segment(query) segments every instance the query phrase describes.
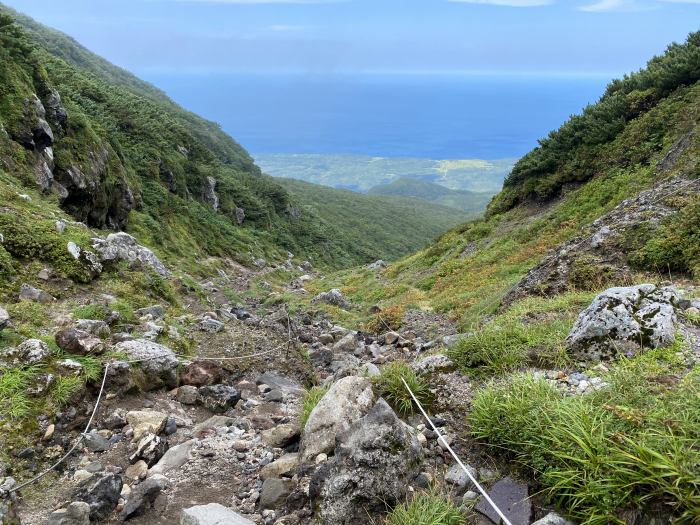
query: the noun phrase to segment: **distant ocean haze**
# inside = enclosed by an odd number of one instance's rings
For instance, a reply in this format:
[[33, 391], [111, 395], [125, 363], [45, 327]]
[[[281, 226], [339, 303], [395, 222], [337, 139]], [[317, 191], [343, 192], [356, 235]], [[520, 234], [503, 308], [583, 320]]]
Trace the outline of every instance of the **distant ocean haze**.
[[396, 75], [209, 74], [142, 74], [183, 106], [222, 125], [223, 129], [254, 154], [271, 153], [303, 153], [342, 154], [439, 159], [502, 159], [522, 156], [569, 116], [600, 97], [608, 81], [605, 77], [538, 75]]

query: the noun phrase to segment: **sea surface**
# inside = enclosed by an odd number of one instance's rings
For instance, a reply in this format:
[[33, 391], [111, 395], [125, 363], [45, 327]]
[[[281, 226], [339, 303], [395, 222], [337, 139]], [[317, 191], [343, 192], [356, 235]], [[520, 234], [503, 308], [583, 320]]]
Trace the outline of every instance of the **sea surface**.
[[521, 156], [537, 145], [537, 141], [562, 124], [568, 117], [599, 98], [609, 80], [605, 77], [536, 75], [520, 76], [498, 75], [391, 75], [215, 74], [151, 74], [141, 75], [162, 89], [179, 104], [221, 125], [227, 132], [252, 153], [303, 153], [344, 154], [441, 159], [496, 159]]

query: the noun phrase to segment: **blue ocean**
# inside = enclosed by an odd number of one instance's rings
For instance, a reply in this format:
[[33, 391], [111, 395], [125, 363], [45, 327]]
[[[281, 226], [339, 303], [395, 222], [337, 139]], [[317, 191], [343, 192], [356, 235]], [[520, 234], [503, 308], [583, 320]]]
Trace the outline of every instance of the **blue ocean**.
[[375, 75], [318, 75], [284, 74], [254, 75], [144, 74], [145, 78], [162, 89], [179, 104], [219, 124], [251, 153], [305, 153], [352, 154], [391, 157], [414, 157], [440, 159], [495, 159], [520, 156], [536, 146], [538, 140], [563, 123], [568, 117], [599, 98], [610, 79], [602, 77], [530, 75], [526, 76], [488, 75]]

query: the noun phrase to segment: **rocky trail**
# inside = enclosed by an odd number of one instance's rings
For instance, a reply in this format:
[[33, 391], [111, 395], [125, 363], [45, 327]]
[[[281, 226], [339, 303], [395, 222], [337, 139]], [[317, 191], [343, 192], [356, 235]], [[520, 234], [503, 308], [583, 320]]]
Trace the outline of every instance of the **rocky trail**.
[[[472, 380], [459, 371], [443, 350], [469, 334], [454, 334], [454, 325], [434, 314], [411, 314], [401, 334], [390, 330], [377, 337], [343, 328], [317, 310], [290, 315], [285, 306], [233, 305], [228, 302], [229, 292], [241, 293], [267, 272], [235, 268], [236, 276], [223, 272], [206, 283], [208, 310], [193, 300], [188, 315], [175, 320], [196, 344], [188, 357], [154, 341], [164, 329], [165, 310], [159, 304], [143, 309], [132, 333], [111, 333], [107, 322], [66, 319], [56, 337], [60, 346], [85, 354], [99, 344], [108, 345], [121, 357], [110, 359], [104, 392], [92, 426], [75, 453], [53, 472], [9, 501], [24, 525], [78, 525], [92, 522], [148, 524], [378, 524], [382, 513], [414, 491], [436, 487], [468, 510], [474, 524], [498, 523], [497, 517], [419, 414], [400, 418], [381, 397], [372, 379], [390, 362], [404, 362], [428, 382], [433, 403], [431, 419], [514, 525], [568, 523], [543, 504], [532, 481], [517, 479], [511, 465], [487, 454], [470, 440], [465, 421], [472, 394]], [[34, 447], [11, 452], [37, 472], [69, 450], [92, 413], [101, 381], [95, 381], [85, 395], [52, 420], [41, 421], [42, 441]], [[663, 306], [645, 328], [665, 338], [669, 316], [675, 317], [673, 293], [649, 288], [601, 296], [581, 318], [575, 344], [583, 347], [587, 336], [600, 328], [595, 317], [610, 306], [627, 305], [630, 318], [643, 301]], [[570, 395], [581, 395], [606, 386], [600, 373], [572, 370], [540, 370], [534, 372]], [[300, 421], [306, 391], [315, 384], [329, 389], [310, 414], [303, 430]], [[697, 328], [683, 327], [685, 336], [693, 340], [688, 360], [696, 363], [700, 355]], [[334, 289], [314, 299], [344, 305], [345, 299]], [[289, 293], [303, 293], [304, 276], [289, 283]], [[631, 319], [603, 319], [610, 329]], [[11, 490], [11, 480], [1, 488]]]

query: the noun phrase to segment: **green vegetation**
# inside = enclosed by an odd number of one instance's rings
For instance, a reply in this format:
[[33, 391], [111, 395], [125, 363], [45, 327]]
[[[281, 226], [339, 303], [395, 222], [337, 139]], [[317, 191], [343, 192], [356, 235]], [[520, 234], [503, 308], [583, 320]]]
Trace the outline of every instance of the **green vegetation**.
[[388, 184], [401, 177], [406, 177], [436, 184], [455, 190], [465, 190], [475, 192], [495, 193], [500, 190], [504, 179], [513, 166], [515, 159], [485, 160], [437, 160], [414, 158], [385, 158], [354, 155], [299, 154], [262, 154], [256, 156], [256, 162], [260, 165], [264, 172], [277, 177], [291, 178], [317, 184], [338, 188], [364, 192], [377, 185]]
[[523, 300], [489, 322], [471, 336], [463, 338], [448, 350], [448, 354], [456, 364], [472, 375], [485, 376], [499, 375], [516, 370], [527, 364], [542, 366], [559, 366], [566, 363], [564, 341], [580, 311], [588, 305], [595, 295], [589, 292], [572, 292], [550, 299], [537, 297]]
[[459, 509], [452, 504], [447, 497], [434, 491], [416, 493], [405, 502], [394, 508], [385, 521], [385, 525], [463, 525], [467, 523], [466, 519]]
[[327, 239], [334, 239], [332, 244], [324, 244], [323, 239], [309, 239], [331, 250], [339, 251], [336, 255], [339, 260], [346, 260], [352, 264], [371, 262], [380, 258], [390, 260], [396, 259], [423, 247], [446, 230], [465, 220], [467, 216], [456, 209], [430, 204], [420, 200], [399, 197], [367, 195], [315, 185], [292, 179], [278, 179], [281, 185], [287, 189], [301, 204], [303, 212], [319, 216], [323, 222]]
[[[675, 374], [684, 367], [676, 362], [675, 349], [650, 351], [640, 357], [616, 364], [605, 378], [610, 386], [587, 396], [565, 396], [543, 381], [528, 375], [513, 376], [508, 382], [494, 382], [476, 394], [469, 420], [474, 436], [501, 455], [505, 453], [536, 474], [547, 497], [565, 509], [583, 525], [622, 524], [619, 509], [644, 507], [658, 501], [665, 502], [664, 517], [670, 511], [679, 518], [679, 523], [696, 523], [700, 517], [700, 477], [698, 467], [700, 428], [700, 375], [697, 370], [681, 378]], [[669, 377], [675, 384], [668, 387]]]
[[389, 183], [375, 186], [368, 190], [368, 194], [373, 195], [397, 196], [414, 198], [457, 209], [470, 213], [482, 213], [495, 193], [487, 192], [476, 192], [461, 190], [454, 190], [438, 184], [413, 178], [401, 177]]
[[688, 126], [674, 127], [675, 122], [656, 118], [638, 134], [630, 149], [618, 148], [620, 136], [635, 122], [653, 112], [659, 107], [685, 95], [700, 78], [698, 63], [700, 55], [700, 32], [690, 34], [685, 44], [670, 44], [665, 54], [649, 61], [646, 68], [611, 83], [599, 101], [587, 107], [582, 114], [574, 116], [546, 138], [540, 141], [540, 145], [518, 161], [505, 181], [503, 190], [488, 209], [491, 214], [507, 211], [520, 203], [535, 199], [552, 199], [560, 196], [563, 188], [568, 184], [580, 184], [615, 167], [620, 168], [651, 163], [652, 158], [668, 144], [664, 139], [670, 129], [684, 132]]
[[[301, 258], [311, 259], [317, 266], [346, 267], [382, 257], [403, 255], [465, 218], [456, 216], [449, 220], [445, 211], [418, 233], [412, 245], [385, 237], [371, 238], [381, 232], [376, 227], [362, 230], [370, 239], [343, 239], [344, 230], [330, 225], [326, 217], [320, 217], [307, 206], [302, 210], [294, 199], [275, 179], [262, 174], [249, 155], [217, 126], [180, 108], [159, 90], [87, 51], [68, 36], [44, 27], [4, 6], [0, 6], [0, 123], [7, 132], [0, 137], [0, 155], [12, 169], [12, 177], [5, 177], [16, 187], [36, 187], [36, 156], [30, 151], [32, 131], [39, 118], [33, 102], [35, 94], [47, 109], [47, 118], [53, 130], [54, 178], [66, 186], [71, 194], [61, 204], [74, 217], [95, 227], [125, 227], [143, 243], [154, 249], [161, 258], [194, 274], [201, 271], [202, 255], [228, 257], [248, 264], [255, 256], [281, 260], [289, 250]], [[44, 236], [53, 225], [38, 223], [32, 225], [42, 238], [36, 245], [18, 221], [3, 221], [0, 225], [4, 231], [13, 222], [15, 231], [9, 232], [15, 240], [4, 248], [15, 257], [41, 257], [55, 259], [57, 268], [68, 277], [84, 282], [89, 280], [61, 246], [54, 247]], [[74, 188], [71, 177], [78, 169], [92, 184], [90, 192]], [[57, 92], [68, 116], [62, 119], [50, 107]], [[219, 207], [215, 211], [206, 199], [213, 179]], [[4, 252], [0, 252], [0, 273], [12, 273], [12, 265]], [[397, 215], [413, 215], [417, 209], [406, 206], [395, 209]], [[378, 252], [371, 251], [387, 244], [388, 249]], [[246, 218], [239, 224], [241, 208]], [[428, 222], [427, 208], [422, 219]]]
[[401, 415], [408, 415], [413, 413], [417, 408], [409, 392], [403, 382], [404, 380], [417, 399], [426, 410], [432, 405], [432, 396], [430, 392], [428, 383], [416, 374], [406, 362], [394, 361], [383, 367], [379, 376], [374, 377], [373, 380], [381, 396]]
[[301, 403], [301, 409], [299, 419], [300, 428], [304, 428], [312, 411], [327, 392], [329, 388], [321, 386], [315, 386], [305, 392], [304, 396]]

